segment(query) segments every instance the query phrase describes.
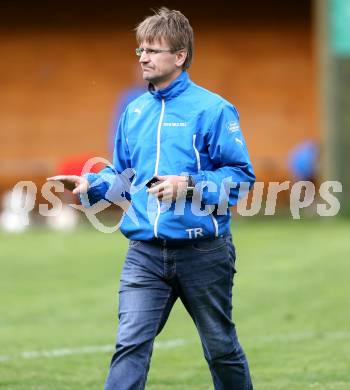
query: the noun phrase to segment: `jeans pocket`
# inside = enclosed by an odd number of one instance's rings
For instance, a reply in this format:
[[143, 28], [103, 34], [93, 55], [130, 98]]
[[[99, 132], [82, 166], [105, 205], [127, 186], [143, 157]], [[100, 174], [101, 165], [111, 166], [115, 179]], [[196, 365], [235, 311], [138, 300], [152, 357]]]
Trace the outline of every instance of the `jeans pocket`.
[[202, 253], [208, 253], [218, 251], [223, 249], [226, 248], [227, 244], [225, 239], [220, 239], [208, 241], [209, 240], [198, 241], [192, 244], [192, 249], [195, 251]]
[[129, 242], [129, 246], [130, 248], [134, 248], [140, 245], [141, 243], [141, 241], [137, 240], [131, 240], [130, 238]]

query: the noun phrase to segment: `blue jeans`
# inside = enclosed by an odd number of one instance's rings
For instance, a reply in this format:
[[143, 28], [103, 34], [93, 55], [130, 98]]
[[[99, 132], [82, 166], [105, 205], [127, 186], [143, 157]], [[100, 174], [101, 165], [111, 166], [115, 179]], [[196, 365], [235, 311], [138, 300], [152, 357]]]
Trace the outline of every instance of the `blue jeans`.
[[247, 360], [237, 338], [235, 327], [231, 317], [233, 276], [235, 272], [235, 250], [230, 236], [212, 240], [198, 241], [174, 247], [171, 243], [160, 245], [139, 241], [130, 241], [129, 248], [121, 277], [119, 296], [119, 325], [116, 349], [112, 359], [109, 373], [104, 390], [135, 390], [144, 389], [147, 377], [155, 337], [162, 329], [177, 298], [179, 297], [196, 325], [200, 336], [205, 357], [208, 363], [216, 390], [252, 390], [250, 375]]

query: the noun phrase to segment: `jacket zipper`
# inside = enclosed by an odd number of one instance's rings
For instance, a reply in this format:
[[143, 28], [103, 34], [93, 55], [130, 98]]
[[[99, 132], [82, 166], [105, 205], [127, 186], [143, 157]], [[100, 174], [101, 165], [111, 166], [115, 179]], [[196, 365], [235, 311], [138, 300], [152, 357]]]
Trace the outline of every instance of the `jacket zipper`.
[[[156, 162], [155, 166], [154, 177], [158, 175], [159, 166], [160, 154], [160, 142], [161, 128], [163, 120], [165, 108], [165, 102], [163, 97], [162, 99], [162, 103], [161, 112], [158, 125], [157, 134], [157, 149]], [[157, 239], [158, 237], [158, 225], [160, 214], [160, 202], [158, 198], [157, 199], [157, 214], [154, 225], [154, 235]]]
[[215, 233], [215, 237], [217, 238], [219, 234], [218, 223], [216, 219], [213, 214], [210, 214], [210, 216], [211, 216], [214, 227]]
[[[198, 172], [201, 170], [200, 157], [198, 150], [196, 147], [195, 143], [196, 141], [196, 134], [194, 134], [193, 137], [193, 147], [196, 157], [197, 162], [197, 166]], [[216, 239], [217, 238], [219, 234], [219, 230], [218, 223], [216, 219], [213, 214], [210, 214], [210, 216], [212, 220], [213, 225], [215, 234]]]

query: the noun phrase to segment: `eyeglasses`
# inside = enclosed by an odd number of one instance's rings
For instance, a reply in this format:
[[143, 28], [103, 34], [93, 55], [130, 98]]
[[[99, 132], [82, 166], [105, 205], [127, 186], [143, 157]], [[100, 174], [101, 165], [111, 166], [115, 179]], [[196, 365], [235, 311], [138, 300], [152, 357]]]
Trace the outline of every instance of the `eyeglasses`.
[[173, 53], [180, 50], [162, 49], [158, 49], [142, 48], [138, 47], [140, 48], [136, 48], [135, 51], [137, 56], [141, 57], [142, 53], [144, 52], [148, 55], [152, 55], [166, 52]]

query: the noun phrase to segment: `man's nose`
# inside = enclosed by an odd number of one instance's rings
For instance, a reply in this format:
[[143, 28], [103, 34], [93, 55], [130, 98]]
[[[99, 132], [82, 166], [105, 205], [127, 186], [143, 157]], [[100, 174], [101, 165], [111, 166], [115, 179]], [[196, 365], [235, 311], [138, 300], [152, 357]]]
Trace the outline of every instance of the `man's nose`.
[[149, 62], [150, 57], [148, 56], [150, 55], [145, 52], [147, 51], [143, 51], [141, 54], [139, 61], [141, 63]]

